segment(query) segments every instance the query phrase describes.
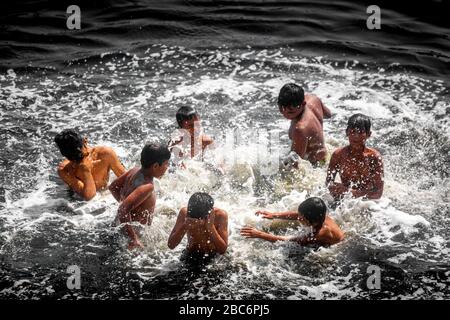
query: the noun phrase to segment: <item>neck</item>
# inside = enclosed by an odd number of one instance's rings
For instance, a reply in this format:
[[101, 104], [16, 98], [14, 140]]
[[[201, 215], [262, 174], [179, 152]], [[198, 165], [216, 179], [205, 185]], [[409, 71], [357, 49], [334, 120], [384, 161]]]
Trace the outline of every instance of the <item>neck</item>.
[[152, 170], [151, 169], [147, 169], [141, 168], [140, 170], [146, 180], [148, 180], [152, 181], [155, 176]]
[[350, 145], [350, 153], [355, 154], [359, 154], [363, 153], [364, 149], [365, 149], [365, 145], [363, 144], [359, 145]]

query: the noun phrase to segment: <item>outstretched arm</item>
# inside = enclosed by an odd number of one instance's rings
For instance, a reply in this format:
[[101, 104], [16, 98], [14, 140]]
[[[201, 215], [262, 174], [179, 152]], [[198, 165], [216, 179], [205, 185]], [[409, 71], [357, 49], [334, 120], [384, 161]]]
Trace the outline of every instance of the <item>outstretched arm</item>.
[[256, 212], [256, 215], [263, 217], [261, 218], [270, 219], [275, 219], [294, 220], [301, 220], [301, 216], [299, 215], [297, 211], [290, 211], [274, 213], [264, 210], [260, 210]]
[[174, 227], [173, 228], [168, 240], [168, 246], [170, 249], [174, 249], [182, 240], [186, 233], [186, 226], [187, 208], [183, 207], [180, 211], [176, 222]]
[[244, 226], [241, 230], [240, 234], [246, 238], [259, 238], [268, 241], [272, 242], [281, 241], [287, 241], [291, 239], [289, 237], [273, 235], [273, 234], [266, 233], [262, 231], [256, 229], [256, 228], [248, 226]]
[[131, 212], [136, 208], [150, 196], [154, 189], [153, 184], [145, 184], [135, 189], [121, 204], [118, 209], [119, 219], [120, 223], [126, 223], [125, 227], [125, 231], [130, 239], [129, 249], [136, 247], [142, 247], [137, 234], [133, 228], [129, 223], [132, 222], [131, 216]]

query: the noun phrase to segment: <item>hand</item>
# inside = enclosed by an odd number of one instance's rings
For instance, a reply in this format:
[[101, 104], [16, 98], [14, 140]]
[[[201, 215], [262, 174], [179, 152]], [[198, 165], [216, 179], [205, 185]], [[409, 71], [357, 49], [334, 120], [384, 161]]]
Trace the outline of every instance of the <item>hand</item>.
[[276, 215], [268, 211], [264, 210], [259, 210], [254, 213], [258, 216], [262, 216], [260, 217], [267, 219], [272, 219], [276, 218]]
[[83, 171], [92, 172], [92, 171], [94, 164], [101, 162], [101, 160], [93, 160], [90, 154], [84, 158], [83, 159], [80, 163], [79, 166], [82, 170]]
[[132, 250], [137, 248], [138, 249], [144, 249], [144, 247], [142, 243], [141, 244], [140, 240], [136, 239], [135, 240], [131, 240], [128, 245], [128, 250]]
[[213, 209], [208, 216], [206, 221], [206, 225], [207, 227], [211, 227], [214, 226], [215, 218], [215, 213], [214, 209]]
[[245, 237], [248, 238], [259, 238], [259, 236], [261, 232], [255, 228], [250, 226], [245, 226], [240, 230], [240, 234]]
[[199, 226], [203, 225], [207, 222], [206, 221], [205, 219], [201, 219], [186, 217], [184, 224], [186, 229], [190, 229], [195, 228]]
[[331, 194], [335, 197], [336, 197], [340, 196], [348, 191], [348, 188], [344, 185], [341, 183], [336, 183], [334, 184], [329, 186], [329, 190]]

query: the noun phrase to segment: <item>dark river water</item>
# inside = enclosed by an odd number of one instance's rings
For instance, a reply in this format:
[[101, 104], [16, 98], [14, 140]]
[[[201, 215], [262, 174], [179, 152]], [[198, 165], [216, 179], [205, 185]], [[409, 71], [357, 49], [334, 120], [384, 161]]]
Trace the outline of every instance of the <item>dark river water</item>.
[[[369, 30], [366, 26], [368, 2], [334, 1], [106, 1], [25, 1], [20, 4], [0, 4], [0, 299], [144, 298], [165, 299], [450, 299], [450, 230], [449, 225], [450, 193], [449, 91], [450, 41], [448, 23], [449, 1], [429, 1], [426, 6], [392, 4], [381, 0], [381, 30]], [[385, 192], [378, 202], [347, 198], [330, 212], [347, 234], [344, 243], [318, 250], [245, 239], [238, 234], [242, 225], [268, 226], [253, 213], [263, 207], [282, 210], [294, 208], [309, 195], [330, 198], [324, 185], [326, 168], [313, 168], [304, 162], [291, 178], [276, 174], [260, 177], [257, 167], [258, 134], [262, 131], [280, 135], [279, 152], [288, 153], [287, 122], [279, 113], [275, 101], [282, 84], [293, 81], [320, 97], [334, 115], [323, 123], [329, 151], [346, 144], [345, 127], [349, 116], [360, 111], [372, 117], [373, 133], [367, 144], [380, 150], [385, 164]], [[113, 146], [128, 169], [138, 164], [139, 153], [145, 141], [167, 141], [176, 127], [175, 114], [180, 105], [194, 105], [201, 115], [204, 129], [216, 137], [217, 149], [212, 157], [233, 153], [237, 161], [227, 164], [225, 176], [218, 176], [199, 162], [189, 163], [188, 170], [171, 171], [159, 181], [157, 206], [153, 224], [145, 230], [146, 249], [140, 253], [127, 253], [124, 240], [111, 225], [117, 211], [117, 204], [108, 192], [101, 192], [88, 204], [70, 194], [56, 175], [56, 166], [62, 158], [52, 140], [63, 128], [76, 127], [94, 144]], [[229, 249], [225, 256], [196, 271], [178, 261], [185, 242], [172, 252], [166, 244], [178, 210], [196, 190], [206, 190], [214, 196], [217, 205], [229, 212]], [[66, 29], [66, 7], [77, 3], [81, 10], [81, 30]], [[69, 290], [66, 285], [69, 265], [78, 265], [81, 271], [81, 289]], [[381, 268], [381, 289], [369, 290], [367, 284], [369, 266]], [[231, 131], [237, 138], [231, 148], [225, 137]], [[293, 234], [302, 230], [281, 230], [282, 234]]]

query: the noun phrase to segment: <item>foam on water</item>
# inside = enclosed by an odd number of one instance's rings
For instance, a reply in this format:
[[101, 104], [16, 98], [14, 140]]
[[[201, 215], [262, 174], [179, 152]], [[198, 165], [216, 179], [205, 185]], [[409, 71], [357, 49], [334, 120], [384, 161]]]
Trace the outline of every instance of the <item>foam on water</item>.
[[[301, 299], [375, 297], [439, 297], [440, 285], [448, 279], [448, 232], [449, 189], [448, 94], [444, 83], [431, 81], [414, 74], [373, 70], [355, 61], [338, 66], [324, 57], [304, 58], [289, 50], [225, 49], [202, 51], [155, 45], [140, 53], [108, 53], [90, 61], [72, 62], [65, 69], [33, 73], [16, 73], [13, 69], [0, 76], [1, 135], [5, 142], [0, 151], [4, 165], [0, 170], [5, 202], [0, 207], [0, 254], [4, 264], [2, 297], [74, 296], [61, 294], [67, 265], [80, 263], [93, 284], [77, 295], [88, 297], [131, 297], [135, 296], [167, 298], [274, 298]], [[238, 229], [247, 224], [266, 229], [268, 222], [254, 215], [257, 209], [292, 210], [308, 196], [319, 196], [331, 201], [324, 184], [327, 168], [315, 168], [305, 161], [294, 174], [262, 175], [258, 164], [259, 146], [256, 128], [280, 135], [279, 153], [285, 155], [289, 151], [288, 122], [280, 117], [275, 103], [279, 88], [288, 81], [299, 82], [310, 92], [318, 95], [333, 112], [333, 118], [323, 122], [329, 152], [346, 143], [345, 124], [351, 114], [362, 111], [373, 119], [373, 134], [368, 144], [380, 150], [385, 163], [385, 189], [383, 198], [377, 201], [345, 198], [341, 205], [329, 211], [348, 235], [343, 243], [319, 250], [301, 249], [290, 243], [271, 243], [241, 238]], [[144, 141], [167, 141], [176, 127], [174, 112], [183, 104], [193, 104], [201, 115], [205, 131], [216, 137], [217, 147], [207, 160], [223, 170], [224, 174], [203, 163], [193, 160], [186, 161], [187, 169], [171, 171], [159, 181], [158, 200], [153, 222], [144, 232], [145, 250], [139, 254], [126, 252], [124, 240], [112, 226], [118, 205], [108, 192], [100, 192], [92, 202], [85, 203], [67, 194], [55, 171], [60, 157], [51, 139], [62, 128], [78, 126], [93, 144], [113, 146], [128, 169], [138, 164], [139, 153]], [[229, 213], [230, 246], [226, 255], [199, 274], [186, 273], [178, 259], [185, 245], [185, 240], [172, 252], [167, 247], [167, 240], [180, 208], [186, 205], [191, 193], [202, 190], [211, 192], [217, 205]], [[379, 265], [393, 278], [385, 282], [384, 291], [372, 293], [363, 286], [369, 264]], [[239, 129], [239, 141], [230, 145], [222, 134]], [[303, 228], [276, 231], [286, 235], [302, 234]], [[406, 269], [411, 277], [403, 286]], [[27, 272], [39, 274], [34, 279]], [[227, 161], [232, 154], [236, 162]]]

